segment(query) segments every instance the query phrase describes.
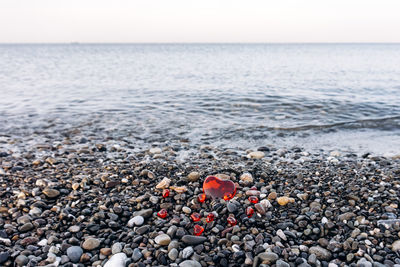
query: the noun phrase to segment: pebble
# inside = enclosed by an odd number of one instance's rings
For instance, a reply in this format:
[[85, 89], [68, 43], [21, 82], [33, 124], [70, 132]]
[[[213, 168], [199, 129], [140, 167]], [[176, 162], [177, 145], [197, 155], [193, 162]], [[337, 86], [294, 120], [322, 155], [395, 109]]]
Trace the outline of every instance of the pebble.
[[276, 233], [277, 235], [278, 236], [285, 241], [287, 240], [287, 238], [284, 232], [280, 229], [279, 230], [278, 229]]
[[71, 262], [75, 263], [79, 262], [80, 259], [83, 253], [83, 251], [81, 247], [77, 246], [72, 246], [67, 249], [67, 255]]
[[15, 258], [15, 262], [16, 266], [25, 266], [29, 261], [28, 257], [27, 257], [24, 255], [20, 255]]
[[68, 228], [68, 230], [69, 232], [76, 233], [80, 231], [80, 227], [76, 225], [74, 225]]
[[261, 261], [266, 263], [267, 264], [271, 264], [276, 262], [279, 258], [279, 257], [276, 253], [270, 252], [264, 252], [259, 254], [258, 253], [258, 257], [262, 260]]
[[199, 262], [192, 260], [186, 260], [182, 262], [179, 265], [179, 267], [202, 267], [202, 266]]
[[168, 256], [172, 261], [175, 261], [177, 258], [179, 253], [177, 249], [175, 248], [173, 248], [169, 251]]
[[132, 214], [133, 217], [138, 216], [142, 216], [144, 218], [148, 218], [152, 216], [153, 212], [153, 210], [151, 209], [142, 209], [144, 210], [137, 211]]
[[88, 250], [93, 250], [99, 247], [100, 245], [100, 241], [98, 239], [94, 238], [88, 238], [83, 242], [82, 247], [83, 249]]
[[170, 185], [171, 180], [169, 178], [165, 177], [156, 185], [156, 189], [165, 189], [169, 187]]
[[29, 222], [30, 223], [26, 223], [20, 227], [19, 226], [19, 231], [22, 232], [27, 232], [33, 229], [34, 228], [33, 224]]
[[117, 253], [119, 254], [115, 254], [105, 263], [104, 267], [125, 267], [128, 256], [124, 253]]
[[171, 238], [166, 234], [162, 234], [158, 235], [155, 239], [155, 242], [160, 245], [162, 246], [166, 246], [167, 245], [171, 242]]
[[255, 159], [260, 159], [264, 157], [265, 155], [265, 153], [261, 151], [252, 151], [254, 152], [250, 152], [247, 156], [248, 158]]
[[245, 184], [248, 185], [253, 183], [254, 181], [253, 177], [250, 173], [246, 172], [244, 173], [240, 176], [240, 180]]
[[229, 202], [227, 204], [227, 208], [230, 213], [235, 213], [238, 209], [237, 205], [233, 204], [235, 203]]
[[57, 190], [52, 188], [47, 188], [43, 190], [42, 193], [46, 195], [49, 198], [55, 198], [59, 196], [60, 194], [61, 193]]
[[184, 248], [182, 252], [182, 257], [183, 259], [187, 259], [191, 256], [193, 255], [194, 251], [193, 247], [189, 246], [189, 247]]
[[113, 244], [111, 250], [112, 250], [112, 254], [116, 254], [121, 252], [123, 247], [122, 248], [122, 244], [118, 242], [117, 242]]
[[9, 252], [7, 251], [3, 252], [0, 252], [0, 263], [3, 263], [7, 261], [10, 256]]
[[182, 211], [187, 214], [190, 214], [191, 213], [191, 209], [189, 207], [185, 206], [182, 208]]
[[331, 252], [330, 252], [326, 249], [319, 246], [314, 246], [309, 249], [309, 253], [311, 254], [315, 254], [318, 260], [330, 260], [332, 256]]
[[395, 251], [396, 252], [400, 250], [400, 240], [396, 240], [392, 245], [392, 251]]
[[289, 266], [291, 265], [286, 262], [280, 259], [278, 260], [277, 260], [275, 264], [276, 264], [276, 267], [291, 267]]
[[190, 182], [194, 182], [198, 180], [200, 177], [200, 176], [199, 172], [194, 171], [194, 172], [189, 173], [187, 177]]
[[127, 226], [131, 228], [135, 226], [141, 226], [144, 222], [144, 217], [139, 215], [140, 216], [136, 216], [132, 218], [128, 221]]
[[206, 241], [207, 239], [206, 237], [202, 236], [186, 235], [184, 235], [181, 240], [185, 243], [191, 245], [195, 245], [200, 244]]
[[140, 250], [139, 248], [135, 248], [133, 251], [132, 256], [133, 261], [136, 262], [143, 257], [143, 255]]

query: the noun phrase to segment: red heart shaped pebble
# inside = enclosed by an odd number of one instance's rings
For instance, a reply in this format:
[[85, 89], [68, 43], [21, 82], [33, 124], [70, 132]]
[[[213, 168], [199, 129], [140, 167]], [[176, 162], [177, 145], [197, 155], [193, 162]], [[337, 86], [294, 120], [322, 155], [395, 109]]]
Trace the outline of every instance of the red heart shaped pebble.
[[213, 176], [208, 176], [205, 180], [203, 184], [203, 191], [207, 196], [211, 196], [214, 199], [218, 198], [222, 198], [225, 200], [229, 200], [233, 198], [236, 193], [236, 187], [234, 183], [232, 181], [228, 180], [223, 180], [217, 177]]

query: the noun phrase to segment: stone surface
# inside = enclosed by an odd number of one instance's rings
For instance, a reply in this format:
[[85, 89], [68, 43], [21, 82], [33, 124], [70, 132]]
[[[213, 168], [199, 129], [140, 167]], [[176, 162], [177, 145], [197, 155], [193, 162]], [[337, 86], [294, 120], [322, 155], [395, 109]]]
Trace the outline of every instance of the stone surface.
[[202, 267], [202, 266], [199, 262], [192, 260], [186, 260], [182, 262], [179, 265], [179, 267]]
[[67, 249], [67, 255], [71, 262], [75, 263], [79, 262], [81, 255], [82, 257], [83, 252], [82, 248], [78, 246], [72, 246]]
[[159, 235], [155, 238], [155, 242], [160, 245], [164, 246], [168, 245], [171, 241], [171, 238], [166, 234], [163, 234]]
[[191, 245], [195, 245], [200, 244], [206, 241], [207, 239], [206, 237], [200, 236], [188, 235], [184, 235], [181, 240], [185, 243]]
[[316, 255], [318, 260], [330, 260], [332, 256], [331, 252], [330, 252], [326, 249], [319, 246], [314, 246], [309, 249], [309, 253], [311, 254], [315, 254]]
[[271, 264], [276, 262], [277, 261], [279, 257], [276, 253], [270, 252], [263, 252], [256, 256], [259, 257], [261, 261], [267, 264]]
[[42, 193], [46, 195], [49, 198], [55, 198], [59, 196], [60, 194], [60, 192], [58, 190], [50, 188], [47, 188], [43, 190]]
[[88, 238], [83, 242], [82, 247], [83, 248], [86, 250], [93, 250], [99, 247], [100, 245], [100, 241], [98, 239], [94, 238]]
[[104, 267], [125, 267], [127, 259], [127, 255], [124, 253], [116, 253], [118, 254], [114, 254], [105, 264]]
[[194, 171], [194, 172], [189, 173], [187, 177], [188, 179], [188, 181], [193, 182], [197, 181], [200, 177], [200, 176], [199, 172]]

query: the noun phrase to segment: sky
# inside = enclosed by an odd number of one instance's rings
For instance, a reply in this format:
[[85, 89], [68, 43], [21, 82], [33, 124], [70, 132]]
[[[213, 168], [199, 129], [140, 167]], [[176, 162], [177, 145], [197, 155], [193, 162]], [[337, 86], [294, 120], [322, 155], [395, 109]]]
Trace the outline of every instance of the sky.
[[126, 43], [203, 42], [250, 43], [347, 42], [400, 42], [400, 0], [230, 0], [107, 0], [0, 0], [0, 43], [67, 43], [71, 42], [94, 43]]

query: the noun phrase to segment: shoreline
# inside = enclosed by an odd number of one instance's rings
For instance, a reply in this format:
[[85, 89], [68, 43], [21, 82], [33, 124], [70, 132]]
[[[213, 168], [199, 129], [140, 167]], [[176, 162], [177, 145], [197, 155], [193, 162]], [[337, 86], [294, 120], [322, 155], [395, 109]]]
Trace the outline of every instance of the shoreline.
[[[263, 263], [272, 266], [395, 266], [400, 263], [400, 248], [399, 225], [378, 224], [379, 220], [397, 219], [400, 181], [400, 159], [377, 156], [318, 152], [309, 153], [298, 148], [286, 149], [259, 148], [264, 154], [263, 158], [248, 151], [223, 150], [205, 145], [192, 150], [183, 157], [179, 152], [189, 146], [184, 142], [145, 149], [125, 147], [117, 144], [82, 139], [77, 141], [71, 140], [49, 144], [38, 144], [30, 151], [21, 151], [12, 155], [9, 151], [0, 150], [0, 204], [0, 261], [5, 267], [15, 263], [20, 266], [71, 266], [78, 263], [82, 266], [125, 266], [117, 263], [126, 261], [126, 266], [258, 266]], [[202, 204], [197, 201], [197, 195], [201, 193], [203, 180], [211, 174], [237, 183], [237, 193], [231, 201], [207, 200]], [[161, 190], [155, 187], [166, 177], [170, 179], [170, 196], [164, 199]], [[197, 223], [205, 228], [200, 238], [193, 236], [193, 227]], [[260, 205], [251, 204], [247, 198], [252, 192], [258, 196]], [[217, 212], [217, 218], [211, 223], [204, 222], [208, 212]], [[291, 197], [294, 203], [278, 204], [277, 197]], [[231, 213], [237, 220], [237, 226], [229, 226], [226, 219]], [[195, 211], [201, 215], [201, 222], [194, 223], [190, 217]], [[157, 213], [163, 207], [169, 214], [165, 219], [158, 218]], [[254, 208], [255, 214], [249, 219], [244, 211], [248, 207]]]

